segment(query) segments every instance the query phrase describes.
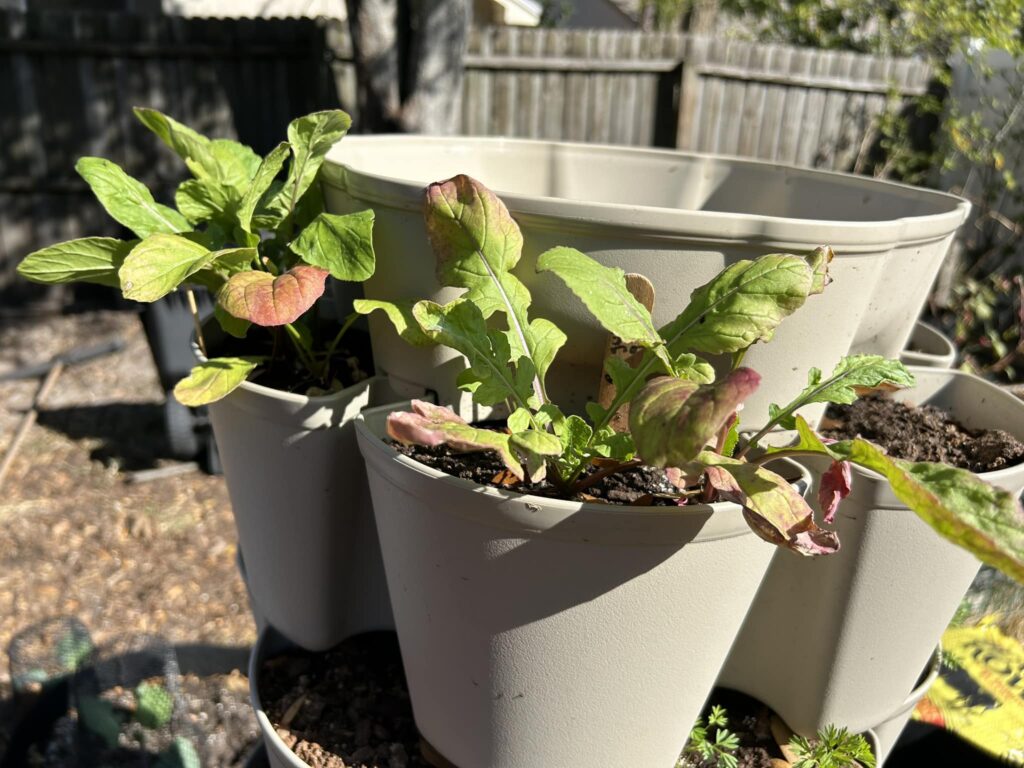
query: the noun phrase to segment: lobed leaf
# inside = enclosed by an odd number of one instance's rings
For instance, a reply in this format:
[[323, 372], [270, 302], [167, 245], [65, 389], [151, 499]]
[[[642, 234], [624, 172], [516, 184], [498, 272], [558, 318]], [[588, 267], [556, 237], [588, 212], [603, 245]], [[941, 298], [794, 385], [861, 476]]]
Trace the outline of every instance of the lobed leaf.
[[434, 341], [452, 348], [466, 356], [470, 366], [459, 375], [458, 385], [465, 390], [472, 392], [475, 400], [482, 405], [492, 405], [509, 399], [518, 406], [528, 406], [533, 400], [534, 367], [528, 359], [520, 359], [514, 367], [510, 363], [512, 356], [507, 337], [499, 331], [489, 330], [480, 309], [472, 302], [465, 299], [458, 299], [443, 306], [429, 301], [418, 302], [412, 309], [413, 316], [424, 333]]
[[317, 267], [298, 265], [277, 276], [262, 271], [242, 271], [231, 276], [218, 293], [217, 300], [233, 317], [244, 319], [261, 326], [278, 326], [292, 323], [308, 310], [324, 292], [328, 272]]
[[730, 266], [706, 284], [693, 291], [689, 305], [676, 319], [659, 330], [673, 358], [685, 353], [717, 354], [730, 353], [745, 349], [756, 342], [770, 340], [780, 322], [802, 305], [814, 286], [814, 274], [811, 266], [802, 257], [774, 253], [752, 261], [742, 260]]
[[375, 260], [372, 237], [374, 213], [370, 210], [344, 215], [321, 213], [289, 244], [289, 248], [306, 263], [328, 270], [335, 279], [350, 281], [363, 281], [374, 274]]
[[510, 435], [489, 430], [474, 428], [448, 408], [413, 399], [411, 403], [412, 412], [394, 412], [387, 417], [387, 432], [390, 437], [405, 444], [414, 444], [430, 447], [444, 444], [457, 452], [492, 451], [497, 453], [507, 468], [522, 481], [525, 476], [523, 467], [510, 450]]
[[437, 343], [423, 331], [413, 314], [413, 306], [412, 302], [396, 303], [378, 300], [358, 299], [353, 302], [353, 307], [356, 312], [363, 315], [368, 315], [377, 310], [383, 311], [394, 326], [396, 331], [403, 340], [414, 346], [431, 346]]
[[150, 191], [140, 182], [127, 174], [116, 164], [103, 158], [83, 157], [76, 163], [75, 170], [89, 185], [101, 205], [114, 220], [130, 229], [141, 239], [157, 233], [171, 234], [189, 231], [191, 227], [188, 220], [180, 213], [155, 201]]
[[710, 451], [705, 451], [697, 456], [698, 466], [703, 468], [710, 484], [716, 491], [720, 499], [735, 502], [743, 507], [745, 520], [754, 532], [764, 540], [806, 556], [813, 556], [831, 554], [839, 550], [839, 540], [835, 533], [817, 526], [813, 518], [813, 512], [796, 488], [779, 475], [758, 465], [725, 457]]
[[[550, 271], [557, 275], [582, 302], [606, 330], [628, 344], [634, 344], [647, 348], [661, 349], [663, 342], [654, 325], [650, 313], [629, 291], [623, 270], [604, 266], [576, 249], [565, 247], [557, 247], [544, 252], [538, 259], [537, 272]], [[670, 364], [666, 355], [665, 364]]]
[[760, 381], [760, 376], [749, 368], [737, 368], [722, 380], [711, 385], [699, 385], [689, 380], [663, 376], [652, 379], [631, 402], [629, 416], [630, 432], [639, 455], [646, 463], [661, 467], [679, 466], [692, 461], [733, 417], [739, 405], [755, 391]]
[[854, 402], [858, 397], [873, 391], [890, 391], [915, 385], [915, 379], [902, 363], [876, 355], [851, 355], [840, 360], [829, 378], [823, 381], [821, 371], [815, 367], [809, 370], [807, 387], [784, 410], [773, 403], [770, 407], [769, 416], [785, 429], [794, 429], [796, 422], [793, 413], [799, 408], [812, 403], [832, 403], [849, 404]]
[[125, 258], [118, 272], [124, 297], [143, 302], [152, 302], [168, 294], [190, 277], [211, 263], [217, 257], [217, 252], [212, 252], [203, 246], [179, 235], [167, 234], [155, 234], [137, 244]]
[[30, 253], [18, 264], [17, 273], [23, 277], [34, 282], [50, 284], [85, 282], [115, 287], [120, 287], [117, 271], [137, 241], [124, 241], [112, 238], [98, 237], [88, 237], [64, 242]]
[[178, 382], [174, 389], [174, 396], [183, 405], [196, 407], [218, 401], [240, 386], [263, 359], [258, 357], [224, 357], [211, 359], [194, 367], [187, 377]]

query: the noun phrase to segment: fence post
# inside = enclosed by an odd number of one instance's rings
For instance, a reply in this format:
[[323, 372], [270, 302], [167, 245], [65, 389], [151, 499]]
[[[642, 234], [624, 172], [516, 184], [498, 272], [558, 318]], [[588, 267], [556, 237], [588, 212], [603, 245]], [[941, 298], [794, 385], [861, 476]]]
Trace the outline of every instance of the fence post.
[[703, 38], [691, 37], [687, 40], [686, 51], [681, 64], [681, 73], [679, 87], [677, 126], [675, 148], [683, 150], [691, 150], [696, 146], [698, 109], [698, 99], [700, 87], [701, 65], [706, 61], [707, 41]]

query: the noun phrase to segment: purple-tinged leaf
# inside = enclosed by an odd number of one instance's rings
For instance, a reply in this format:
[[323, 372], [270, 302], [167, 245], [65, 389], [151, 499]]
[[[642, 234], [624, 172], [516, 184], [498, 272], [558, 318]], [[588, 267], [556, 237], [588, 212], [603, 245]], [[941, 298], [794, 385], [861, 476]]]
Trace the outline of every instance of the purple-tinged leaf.
[[263, 326], [279, 326], [293, 322], [306, 312], [324, 292], [328, 270], [306, 265], [298, 265], [276, 277], [266, 272], [248, 271], [233, 274], [217, 295], [218, 303], [233, 316]]
[[394, 412], [387, 417], [387, 432], [390, 437], [405, 444], [413, 444], [430, 447], [447, 444], [455, 452], [495, 451], [505, 465], [520, 481], [525, 477], [524, 468], [511, 452], [509, 444], [510, 436], [496, 431], [472, 427], [449, 408], [435, 405], [424, 401], [412, 400], [412, 412]]
[[841, 501], [851, 492], [852, 482], [852, 471], [850, 463], [845, 461], [833, 461], [827, 470], [822, 475], [818, 492], [819, 505], [823, 513], [823, 521], [828, 524], [833, 523], [836, 512]]
[[699, 385], [689, 380], [670, 377], [656, 377], [649, 382], [631, 402], [629, 417], [630, 431], [640, 457], [648, 464], [661, 467], [680, 466], [693, 460], [718, 433], [735, 412], [740, 404], [756, 390], [761, 377], [749, 368], [738, 368], [720, 381], [710, 385]]
[[745, 520], [754, 532], [764, 540], [806, 556], [830, 555], [839, 550], [839, 540], [835, 533], [817, 526], [813, 518], [813, 511], [796, 488], [779, 475], [760, 466], [724, 457], [709, 451], [703, 451], [697, 461], [704, 466], [708, 481], [716, 491], [719, 499], [735, 502], [743, 507]]

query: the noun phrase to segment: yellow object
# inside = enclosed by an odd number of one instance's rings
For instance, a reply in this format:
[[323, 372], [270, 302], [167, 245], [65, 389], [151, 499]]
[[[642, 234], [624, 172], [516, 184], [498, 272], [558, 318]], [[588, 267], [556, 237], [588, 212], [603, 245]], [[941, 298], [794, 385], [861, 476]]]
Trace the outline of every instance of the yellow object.
[[943, 668], [941, 674], [915, 709], [913, 719], [945, 728], [978, 747], [1014, 765], [1024, 766], [1024, 649], [1018, 641], [1003, 634], [990, 618], [973, 627], [960, 627], [947, 630], [942, 639], [943, 652], [957, 668]]

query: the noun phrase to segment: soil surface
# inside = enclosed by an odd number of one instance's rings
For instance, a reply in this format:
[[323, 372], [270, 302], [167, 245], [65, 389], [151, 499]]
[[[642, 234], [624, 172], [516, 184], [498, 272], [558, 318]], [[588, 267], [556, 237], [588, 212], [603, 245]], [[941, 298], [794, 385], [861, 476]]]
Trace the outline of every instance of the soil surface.
[[828, 409], [822, 432], [827, 437], [839, 440], [862, 437], [885, 447], [891, 456], [910, 461], [941, 462], [975, 472], [986, 472], [1017, 464], [1024, 460], [1024, 444], [1002, 430], [980, 430], [968, 429], [937, 408], [930, 406], [916, 407], [882, 397], [866, 397], [847, 405], [833, 405]]
[[413, 768], [430, 766], [420, 755], [418, 733], [414, 723], [396, 638], [393, 633], [371, 633], [354, 638], [325, 653], [294, 652], [266, 660], [260, 675], [260, 694], [265, 711], [285, 744], [313, 768]]
[[[121, 352], [65, 369], [39, 410], [39, 418], [16, 456], [0, 493], [0, 757], [5, 751], [16, 721], [7, 650], [13, 637], [57, 616], [78, 619], [98, 646], [126, 634], [153, 633], [172, 643], [202, 643], [235, 648], [251, 646], [256, 632], [235, 560], [237, 539], [224, 480], [197, 472], [133, 484], [133, 471], [180, 466], [171, 458], [163, 430], [163, 394], [137, 315], [124, 311], [98, 311], [70, 315], [4, 320], [0, 326], [0, 373], [48, 360], [71, 349], [121, 338], [126, 344]], [[4, 452], [38, 388], [39, 380], [0, 381], [0, 456]], [[251, 709], [240, 709], [247, 726], [206, 715], [204, 738], [255, 741]], [[222, 685], [211, 679], [199, 700], [214, 708]]]
[[[482, 485], [497, 485], [512, 491], [554, 498], [567, 497], [546, 480], [539, 483], [518, 482], [508, 472], [494, 452], [457, 453], [445, 445], [428, 447], [391, 442], [392, 446], [402, 454], [447, 474], [472, 481]], [[663, 469], [647, 466], [640, 466], [627, 469], [601, 479], [573, 498], [579, 501], [596, 501], [624, 505], [676, 505], [679, 501], [671, 495], [678, 494], [678, 489], [670, 482]], [[595, 467], [583, 473], [584, 478], [599, 470]]]

